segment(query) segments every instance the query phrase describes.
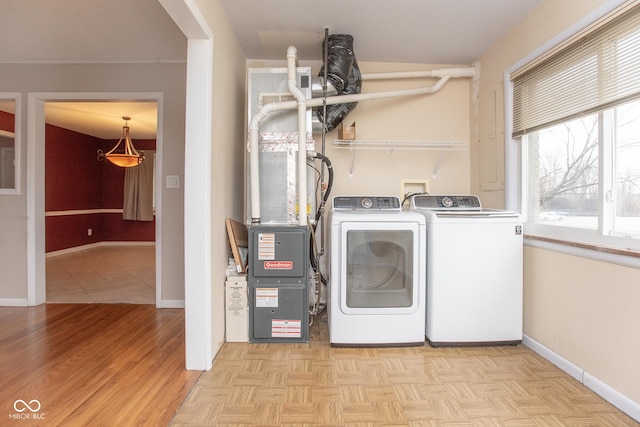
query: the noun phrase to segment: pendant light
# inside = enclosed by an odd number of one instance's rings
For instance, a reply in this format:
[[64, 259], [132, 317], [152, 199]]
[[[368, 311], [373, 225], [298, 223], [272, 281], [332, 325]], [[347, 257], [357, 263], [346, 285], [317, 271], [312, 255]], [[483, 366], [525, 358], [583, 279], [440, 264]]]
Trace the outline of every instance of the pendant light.
[[[145, 159], [143, 151], [136, 150], [130, 137], [128, 122], [131, 117], [121, 117], [125, 122], [120, 140], [118, 142], [109, 152], [103, 154], [102, 150], [98, 150], [99, 158], [103, 156], [112, 163], [121, 167], [131, 167], [139, 165]], [[123, 147], [119, 147], [122, 143]]]

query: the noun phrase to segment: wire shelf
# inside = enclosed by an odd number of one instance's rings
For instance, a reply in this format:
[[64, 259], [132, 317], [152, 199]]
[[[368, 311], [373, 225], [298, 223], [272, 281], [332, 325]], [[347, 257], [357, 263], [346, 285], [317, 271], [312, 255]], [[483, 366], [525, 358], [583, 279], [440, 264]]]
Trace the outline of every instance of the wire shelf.
[[395, 149], [414, 150], [467, 150], [470, 143], [462, 141], [413, 141], [357, 140], [346, 140], [334, 139], [333, 146], [337, 148], [360, 149], [384, 149], [391, 150]]

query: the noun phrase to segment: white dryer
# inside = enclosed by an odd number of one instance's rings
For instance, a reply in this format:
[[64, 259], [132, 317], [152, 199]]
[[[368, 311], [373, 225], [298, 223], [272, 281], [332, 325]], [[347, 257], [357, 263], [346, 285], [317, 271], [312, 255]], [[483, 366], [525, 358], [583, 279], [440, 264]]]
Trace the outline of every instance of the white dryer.
[[329, 235], [330, 239], [328, 317], [330, 343], [335, 346], [374, 346], [425, 345], [425, 294], [426, 224], [425, 217], [419, 213], [402, 211], [399, 199], [395, 197], [374, 197], [346, 196], [333, 198]]
[[517, 212], [483, 208], [478, 197], [473, 195], [420, 195], [412, 197], [410, 210], [424, 215], [427, 222], [427, 271], [426, 338], [432, 346], [448, 345], [513, 344], [521, 342], [523, 335], [523, 219]]

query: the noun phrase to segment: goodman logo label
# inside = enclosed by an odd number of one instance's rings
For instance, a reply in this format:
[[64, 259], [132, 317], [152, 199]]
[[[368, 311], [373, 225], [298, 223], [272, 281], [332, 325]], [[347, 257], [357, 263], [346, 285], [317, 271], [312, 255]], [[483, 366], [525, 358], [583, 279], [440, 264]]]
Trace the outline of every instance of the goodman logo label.
[[267, 270], [292, 270], [294, 265], [293, 261], [265, 261], [264, 264], [264, 269]]

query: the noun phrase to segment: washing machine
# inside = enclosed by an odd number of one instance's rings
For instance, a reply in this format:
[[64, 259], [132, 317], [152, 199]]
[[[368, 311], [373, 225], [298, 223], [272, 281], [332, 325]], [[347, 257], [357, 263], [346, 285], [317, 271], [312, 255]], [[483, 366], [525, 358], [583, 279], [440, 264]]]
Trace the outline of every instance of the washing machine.
[[427, 224], [426, 338], [432, 346], [463, 345], [516, 344], [523, 340], [523, 219], [517, 212], [483, 208], [479, 198], [474, 195], [419, 195], [411, 198], [410, 211], [423, 214]]
[[329, 250], [328, 322], [330, 343], [334, 346], [396, 346], [425, 345], [425, 293], [426, 221], [424, 216], [416, 212], [403, 211], [398, 197], [335, 196], [332, 200], [331, 218], [329, 224]]

